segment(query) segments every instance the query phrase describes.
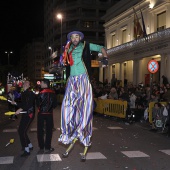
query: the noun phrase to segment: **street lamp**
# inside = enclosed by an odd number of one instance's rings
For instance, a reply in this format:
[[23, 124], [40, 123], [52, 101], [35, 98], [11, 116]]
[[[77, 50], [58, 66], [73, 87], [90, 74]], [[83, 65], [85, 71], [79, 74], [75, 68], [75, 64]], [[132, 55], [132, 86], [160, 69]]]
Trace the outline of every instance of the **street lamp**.
[[62, 14], [58, 13], [60, 14], [57, 14], [57, 18], [60, 19], [61, 23], [61, 51], [60, 51], [62, 55], [62, 18], [63, 18]]
[[52, 47], [50, 46], [47, 48], [50, 50], [52, 50]]
[[8, 67], [9, 65], [9, 55], [13, 53], [12, 51], [9, 52], [7, 51], [4, 52], [8, 55]]
[[50, 51], [50, 55], [52, 55], [53, 51], [51, 46], [48, 47], [48, 48]]

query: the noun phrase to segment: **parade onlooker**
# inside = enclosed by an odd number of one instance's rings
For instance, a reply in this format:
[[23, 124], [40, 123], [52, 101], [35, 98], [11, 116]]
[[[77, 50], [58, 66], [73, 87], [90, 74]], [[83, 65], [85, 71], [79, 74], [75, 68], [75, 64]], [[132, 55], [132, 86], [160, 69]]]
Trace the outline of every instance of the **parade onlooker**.
[[106, 91], [103, 91], [103, 92], [102, 96], [98, 97], [98, 99], [107, 99], [108, 97], [108, 95]]
[[118, 96], [116, 88], [111, 88], [110, 92], [108, 96], [108, 99], [111, 99], [118, 100]]
[[124, 88], [121, 88], [119, 96], [119, 99], [122, 100], [127, 101], [129, 104], [130, 101], [128, 93], [126, 92]]
[[151, 95], [151, 91], [149, 86], [148, 85], [145, 89], [146, 99], [148, 103], [149, 103]]
[[162, 111], [163, 111], [161, 107], [163, 106], [159, 103], [157, 101], [154, 105], [153, 109], [152, 110], [152, 129], [157, 129], [158, 125], [158, 123], [156, 122], [160, 121], [161, 123], [162, 119], [163, 115], [162, 116]]
[[150, 102], [158, 102], [158, 96], [157, 98], [156, 94], [151, 94], [151, 97]]
[[167, 84], [169, 84], [167, 77], [166, 78], [163, 74], [162, 77], [162, 82], [165, 87]]
[[167, 136], [170, 137], [170, 101], [169, 99], [167, 107], [168, 113], [168, 118], [167, 123], [168, 127], [168, 131], [167, 134], [168, 132]]
[[[53, 109], [57, 106], [57, 102], [55, 93], [54, 91], [50, 89], [50, 84], [49, 80], [45, 79], [43, 79], [40, 84], [42, 89], [38, 95], [36, 100], [37, 108], [38, 106], [37, 124], [37, 132], [38, 142], [40, 150], [43, 150], [51, 152], [55, 150], [51, 146], [52, 134], [53, 126], [54, 128], [53, 119]], [[44, 122], [45, 124], [46, 129], [46, 133], [45, 142], [44, 139]]]
[[136, 106], [135, 107], [136, 98], [137, 98], [135, 94], [131, 91], [129, 91], [129, 95], [130, 103], [129, 102], [130, 108], [135, 108]]
[[162, 96], [162, 100], [164, 101], [168, 101], [169, 103], [170, 99], [170, 89], [166, 89], [163, 95]]
[[[7, 95], [8, 103], [8, 110], [12, 112], [15, 112], [16, 110], [16, 105], [11, 104], [11, 102], [15, 102], [15, 97], [14, 93], [15, 87], [10, 87], [9, 91]], [[17, 115], [12, 115], [11, 114], [10, 119], [14, 120], [18, 118]]]

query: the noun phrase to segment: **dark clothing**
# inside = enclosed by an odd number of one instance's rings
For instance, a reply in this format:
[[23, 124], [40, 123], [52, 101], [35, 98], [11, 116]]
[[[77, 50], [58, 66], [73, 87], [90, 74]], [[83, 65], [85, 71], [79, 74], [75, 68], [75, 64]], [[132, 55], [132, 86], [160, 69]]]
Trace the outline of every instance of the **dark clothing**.
[[125, 101], [130, 102], [130, 99], [128, 93], [125, 92], [123, 93], [119, 96], [120, 99]]
[[165, 85], [169, 84], [167, 77], [163, 76], [162, 77], [164, 86], [167, 86]]
[[168, 137], [170, 137], [170, 104], [169, 102], [167, 106], [168, 114], [168, 119], [167, 123], [168, 127]]
[[[37, 126], [37, 134], [38, 142], [40, 149], [50, 149], [51, 147], [52, 134], [53, 124], [53, 109], [57, 106], [57, 102], [55, 92], [50, 89], [43, 89], [39, 94], [36, 100], [36, 102], [38, 109]], [[45, 142], [44, 140], [44, 122], [46, 126], [46, 133]]]
[[88, 42], [85, 42], [85, 47], [84, 48], [82, 57], [86, 67], [88, 74], [88, 75], [91, 80], [91, 72], [92, 74], [91, 69], [91, 60], [90, 47]]
[[23, 148], [26, 147], [28, 147], [28, 145], [30, 142], [30, 140], [27, 134], [27, 131], [30, 125], [34, 118], [35, 112], [35, 94], [31, 91], [27, 89], [27, 90], [21, 93], [21, 102], [17, 102], [17, 104], [18, 108], [22, 108], [26, 113], [23, 113], [21, 118], [19, 127], [18, 131], [20, 139], [21, 144]]
[[[37, 133], [38, 141], [38, 142], [40, 149], [44, 149], [45, 146], [45, 149], [50, 149], [51, 147], [52, 134], [53, 122], [52, 124], [53, 120], [53, 115], [51, 114], [38, 114], [37, 124], [37, 128], [38, 134]], [[44, 140], [44, 130], [46, 132], [45, 143]], [[46, 125], [44, 129], [44, 123], [45, 121], [45, 125]]]
[[22, 111], [27, 111], [27, 114], [33, 114], [34, 117], [35, 113], [35, 94], [31, 91], [27, 89], [27, 90], [21, 93], [21, 102], [17, 102], [17, 104], [18, 108], [22, 108], [24, 110]]
[[29, 138], [27, 134], [28, 129], [30, 125], [33, 120], [33, 118], [30, 118], [28, 114], [23, 114], [21, 118], [21, 119], [18, 131], [19, 135], [22, 148], [28, 147], [28, 144], [31, 143]]
[[57, 105], [57, 102], [55, 92], [50, 89], [43, 89], [39, 94], [36, 101], [38, 109], [38, 113], [43, 113], [43, 114], [47, 113], [48, 114], [52, 114], [53, 110]]
[[162, 97], [164, 100], [165, 101], [170, 102], [170, 89], [168, 89], [167, 92], [165, 92], [162, 96]]

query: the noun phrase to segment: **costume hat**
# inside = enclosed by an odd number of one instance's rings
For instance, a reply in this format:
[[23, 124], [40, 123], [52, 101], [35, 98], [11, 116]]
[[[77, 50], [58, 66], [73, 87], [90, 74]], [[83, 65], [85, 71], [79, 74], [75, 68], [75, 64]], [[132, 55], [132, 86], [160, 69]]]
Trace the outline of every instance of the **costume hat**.
[[70, 42], [71, 38], [71, 35], [74, 34], [78, 34], [81, 38], [82, 40], [84, 38], [84, 34], [82, 32], [78, 31], [73, 31], [69, 33], [68, 32], [67, 38]]

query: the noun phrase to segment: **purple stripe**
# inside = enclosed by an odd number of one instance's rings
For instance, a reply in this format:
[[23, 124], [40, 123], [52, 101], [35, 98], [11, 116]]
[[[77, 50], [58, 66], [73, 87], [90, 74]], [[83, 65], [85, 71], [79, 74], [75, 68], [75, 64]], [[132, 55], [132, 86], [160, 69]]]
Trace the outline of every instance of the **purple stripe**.
[[90, 146], [90, 139], [92, 135], [92, 117], [93, 119], [92, 112], [93, 101], [92, 94], [92, 88], [87, 75], [85, 74], [81, 74], [83, 75], [75, 76], [70, 76], [69, 79], [66, 90], [61, 109], [61, 127], [62, 133], [59, 139], [59, 141], [65, 144], [67, 144], [71, 142], [75, 137], [79, 137], [80, 141], [81, 142], [86, 146]]

